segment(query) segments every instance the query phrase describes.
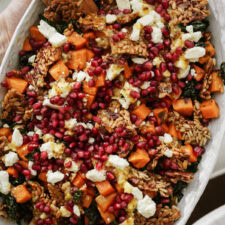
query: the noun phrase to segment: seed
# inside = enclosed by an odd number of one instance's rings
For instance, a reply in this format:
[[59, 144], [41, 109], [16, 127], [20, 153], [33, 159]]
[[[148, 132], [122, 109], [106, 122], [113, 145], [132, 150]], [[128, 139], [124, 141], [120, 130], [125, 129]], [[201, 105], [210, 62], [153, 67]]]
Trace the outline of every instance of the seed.
[[189, 48], [193, 48], [194, 47], [194, 43], [192, 41], [188, 40], [187, 40], [184, 42], [185, 46], [185, 47]]
[[64, 53], [68, 53], [70, 50], [70, 44], [69, 43], [65, 43], [63, 46], [63, 51]]

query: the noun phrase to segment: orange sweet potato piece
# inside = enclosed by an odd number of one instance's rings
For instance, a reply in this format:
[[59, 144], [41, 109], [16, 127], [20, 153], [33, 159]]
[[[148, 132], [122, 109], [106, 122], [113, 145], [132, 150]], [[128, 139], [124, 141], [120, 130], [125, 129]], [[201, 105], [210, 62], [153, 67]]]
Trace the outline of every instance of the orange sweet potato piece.
[[6, 128], [2, 127], [4, 128], [0, 128], [0, 136], [4, 136], [8, 137], [11, 133], [11, 129], [10, 128]]
[[139, 169], [140, 168], [141, 168], [145, 167], [150, 160], [148, 153], [145, 150], [141, 149], [137, 149], [135, 152], [131, 153], [131, 154], [128, 159], [129, 162], [132, 163], [133, 166]]
[[28, 85], [28, 82], [25, 80], [20, 78], [14, 77], [7, 77], [6, 80], [7, 83], [9, 88], [12, 88], [21, 93], [24, 93]]
[[112, 186], [109, 181], [105, 180], [106, 181], [98, 182], [96, 183], [96, 187], [101, 195], [106, 196], [114, 192], [115, 192], [115, 190]]
[[187, 116], [191, 116], [193, 112], [194, 106], [193, 108], [192, 100], [190, 98], [186, 99], [187, 98], [183, 99], [175, 100], [173, 102], [173, 108], [174, 110], [182, 115]]
[[85, 180], [83, 176], [81, 175], [83, 174], [78, 173], [76, 177], [74, 179], [72, 183], [73, 183], [73, 185], [79, 188], [83, 186], [85, 184]]
[[211, 100], [207, 100], [201, 103], [200, 108], [200, 110], [202, 114], [203, 118], [207, 119], [218, 118], [220, 115], [220, 111], [218, 106], [215, 100], [213, 99], [209, 99]]
[[166, 108], [155, 108], [154, 110], [153, 108], [153, 113], [157, 120], [157, 123], [160, 124], [164, 122], [167, 118], [168, 114], [168, 109]]
[[163, 129], [163, 133], [168, 133], [169, 129], [166, 123], [164, 123], [161, 125]]
[[83, 37], [84, 38], [88, 41], [90, 39], [95, 39], [96, 37], [94, 32], [88, 32], [84, 34]]
[[95, 99], [95, 96], [91, 95], [88, 95], [87, 98], [87, 106], [88, 110], [90, 110], [93, 103]]
[[89, 219], [86, 215], [84, 218], [85, 225], [89, 225], [90, 220]]
[[92, 187], [88, 187], [87, 190], [87, 194], [88, 194], [94, 197], [95, 195], [95, 189]]
[[46, 176], [47, 172], [42, 172], [38, 175], [38, 179], [44, 182], [47, 182], [47, 174]]
[[204, 56], [200, 58], [199, 57], [199, 62], [200, 64], [204, 64], [208, 62], [210, 58], [210, 56], [208, 55], [206, 55]]
[[30, 37], [27, 37], [24, 42], [23, 47], [23, 51], [32, 51], [33, 49], [30, 43], [29, 38]]
[[175, 99], [179, 99], [182, 93], [182, 91], [180, 87], [178, 87], [179, 91], [178, 90], [178, 94], [173, 93], [173, 92], [167, 96], [173, 100]]
[[83, 82], [83, 89], [84, 93], [95, 96], [97, 93], [98, 88], [96, 87], [89, 87], [88, 82], [84, 81], [86, 82]]
[[172, 104], [172, 100], [167, 96], [162, 99], [162, 101], [166, 103], [167, 106], [169, 109]]
[[95, 200], [97, 204], [101, 209], [104, 213], [107, 210], [110, 205], [112, 205], [112, 204], [114, 201], [117, 195], [116, 193], [113, 193], [105, 197], [101, 195], [98, 196], [98, 198], [97, 196]]
[[145, 125], [144, 129], [143, 129], [140, 131], [144, 134], [149, 133], [155, 134], [156, 132], [155, 125], [154, 124], [150, 124], [146, 126]]
[[17, 153], [18, 155], [22, 160], [27, 162], [28, 160], [25, 156], [29, 153], [28, 150], [27, 145], [24, 145], [22, 146], [17, 149]]
[[84, 208], [89, 208], [92, 202], [93, 198], [93, 196], [88, 194], [83, 194], [81, 199], [82, 205]]
[[181, 147], [181, 149], [187, 151], [190, 155], [189, 161], [192, 162], [192, 163], [197, 161], [197, 156], [194, 154], [193, 147], [189, 144], [186, 145]]
[[117, 183], [115, 185], [116, 190], [120, 193], [124, 191], [124, 189], [122, 185]]
[[62, 60], [60, 60], [52, 66], [49, 71], [50, 75], [56, 80], [57, 80], [61, 77], [67, 77], [69, 74], [69, 70]]
[[28, 169], [28, 161], [19, 160], [17, 163], [19, 163], [24, 169]]
[[45, 41], [46, 39], [41, 33], [38, 28], [37, 26], [34, 26], [30, 27], [30, 33], [31, 37], [37, 41]]
[[24, 203], [30, 200], [32, 196], [31, 195], [29, 191], [28, 190], [25, 185], [19, 185], [15, 187], [14, 187], [11, 192], [14, 197], [15, 197], [17, 203]]
[[114, 214], [110, 213], [106, 211], [107, 212], [103, 212], [99, 206], [97, 206], [100, 214], [102, 218], [106, 224], [110, 224], [111, 222], [115, 220], [115, 218]]
[[219, 72], [217, 71], [215, 72], [213, 72], [212, 75], [212, 80], [209, 91], [213, 93], [217, 92], [224, 93], [224, 88], [223, 79], [219, 76]]
[[210, 56], [211, 57], [215, 55], [216, 54], [216, 50], [215, 49], [210, 41], [206, 41], [205, 43], [206, 45], [205, 50], [206, 48], [206, 54]]
[[145, 104], [141, 104], [141, 105], [136, 108], [136, 109], [132, 111], [132, 114], [136, 115], [137, 117], [143, 120], [151, 113], [151, 111]]
[[204, 78], [205, 72], [203, 69], [196, 65], [193, 65], [194, 68], [196, 72], [197, 76], [194, 77], [194, 79], [198, 81], [202, 80], [203, 76]]
[[78, 49], [80, 50], [71, 51], [71, 58], [68, 63], [67, 66], [71, 69], [77, 70], [81, 70], [84, 69], [87, 61], [87, 49]]
[[103, 87], [105, 84], [105, 77], [106, 77], [104, 73], [101, 73], [98, 77], [97, 75], [96, 83], [96, 87]]
[[130, 68], [127, 62], [124, 64], [124, 77], [127, 79], [131, 77], [132, 75], [132, 68]]
[[68, 37], [68, 42], [74, 45], [76, 49], [78, 49], [82, 48], [86, 45], [87, 41], [87, 39], [86, 39], [80, 35], [75, 32], [73, 32], [71, 36]]
[[92, 51], [88, 49], [87, 50], [87, 61], [90, 62], [91, 60], [92, 59], [93, 59], [95, 55], [94, 55], [93, 51]]
[[19, 174], [18, 176], [18, 171], [12, 167], [9, 167], [7, 170], [8, 174], [13, 177], [16, 178], [18, 178]]
[[180, 132], [176, 130], [176, 129], [175, 125], [171, 123], [169, 126], [169, 128], [168, 133], [173, 137], [177, 138], [178, 140], [182, 140], [182, 136]]

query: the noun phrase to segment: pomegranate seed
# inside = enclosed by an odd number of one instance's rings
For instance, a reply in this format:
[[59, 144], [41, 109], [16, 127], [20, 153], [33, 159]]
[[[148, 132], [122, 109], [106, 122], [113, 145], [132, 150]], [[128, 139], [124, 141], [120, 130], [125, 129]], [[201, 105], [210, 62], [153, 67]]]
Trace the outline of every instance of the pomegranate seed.
[[71, 168], [72, 164], [72, 161], [67, 161], [69, 162], [65, 163], [64, 167], [65, 165], [65, 168]]
[[72, 217], [69, 219], [72, 224], [77, 224], [77, 220]]
[[168, 9], [169, 5], [169, 4], [168, 0], [162, 0], [162, 6], [166, 9]]
[[201, 147], [198, 146], [194, 147], [193, 151], [194, 149], [194, 154], [198, 157], [202, 155], [205, 151], [205, 149]]
[[103, 69], [99, 66], [95, 68], [94, 73], [96, 75], [98, 75], [102, 73], [103, 71]]
[[121, 40], [123, 40], [125, 38], [126, 34], [124, 32], [120, 32], [119, 31], [118, 36], [120, 39]]
[[178, 81], [178, 85], [182, 88], [186, 87], [185, 86], [185, 83], [181, 81]]
[[160, 65], [160, 69], [162, 73], [166, 71], [167, 70], [167, 66], [165, 62], [162, 62]]
[[50, 207], [47, 205], [45, 206], [43, 211], [46, 213], [49, 213], [50, 211]]
[[114, 209], [117, 210], [118, 210], [122, 207], [121, 206], [119, 203], [115, 203], [114, 205]]
[[169, 39], [165, 39], [164, 42], [164, 44], [167, 46], [165, 47], [170, 47], [171, 41]]
[[203, 86], [202, 84], [196, 84], [195, 87], [197, 90], [201, 90]]
[[21, 57], [26, 55], [28, 53], [25, 51], [21, 50], [19, 53], [20, 58]]
[[26, 169], [25, 168], [22, 172], [24, 176], [30, 176], [31, 174], [30, 170]]
[[193, 76], [189, 74], [186, 78], [188, 80], [186, 81], [191, 81], [193, 78]]
[[178, 165], [173, 162], [171, 164], [171, 169], [176, 170], [178, 170]]
[[162, 204], [166, 204], [170, 203], [170, 199], [168, 198], [163, 198], [160, 200]]
[[153, 32], [153, 28], [149, 26], [145, 26], [144, 29], [144, 30], [147, 34], [151, 34]]
[[172, 54], [169, 52], [165, 54], [164, 57], [166, 61], [171, 61], [172, 59]]
[[131, 91], [130, 94], [131, 97], [139, 99], [137, 98], [140, 98], [140, 94], [136, 91]]
[[8, 77], [11, 77], [16, 75], [15, 71], [10, 71], [6, 73], [7, 78]]
[[64, 53], [68, 53], [70, 50], [70, 44], [69, 43], [65, 43], [63, 46], [63, 51]]
[[59, 132], [56, 132], [55, 135], [56, 137], [61, 139], [62, 137], [63, 139], [63, 134]]
[[42, 153], [41, 151], [40, 158], [44, 160], [47, 159], [48, 155], [48, 153], [44, 151]]
[[44, 225], [44, 223], [45, 225], [44, 220], [40, 219], [37, 221], [37, 225]]
[[123, 12], [124, 14], [128, 14], [132, 12], [131, 11], [130, 9], [124, 9]]
[[21, 69], [21, 73], [24, 75], [30, 71], [30, 67], [28, 66], [26, 66]]
[[194, 43], [192, 41], [188, 40], [187, 39], [184, 43], [185, 47], [189, 48], [193, 48], [194, 47]]
[[20, 172], [24, 169], [23, 168], [20, 164], [16, 163], [12, 166], [19, 172]]
[[173, 52], [172, 59], [173, 62], [177, 61], [177, 60], [179, 56], [176, 52], [174, 54]]
[[121, 29], [121, 25], [117, 23], [113, 25], [113, 29], [120, 30]]
[[101, 170], [103, 166], [103, 163], [100, 161], [99, 160], [96, 164], [96, 168], [97, 170]]
[[172, 73], [171, 78], [172, 82], [177, 82], [178, 78], [177, 80], [177, 76], [176, 73]]
[[159, 54], [159, 51], [156, 47], [153, 47], [149, 50], [156, 56], [160, 55]]
[[50, 218], [46, 218], [48, 219], [45, 219], [45, 224], [47, 224], [51, 225], [52, 224], [52, 220]]
[[120, 41], [120, 37], [116, 34], [115, 33], [112, 37], [113, 41], [118, 42]]
[[28, 146], [28, 150], [29, 152], [33, 152], [37, 147], [38, 149], [38, 144], [33, 142], [31, 143], [29, 143]]
[[110, 180], [110, 181], [115, 179], [115, 175], [111, 172], [108, 171], [106, 174], [108, 180]]
[[94, 87], [95, 85], [95, 80], [91, 79], [90, 81], [89, 79], [88, 86], [90, 87]]
[[166, 37], [169, 37], [169, 30], [165, 27], [164, 26], [161, 30], [163, 35]]
[[163, 166], [165, 169], [169, 169], [171, 165], [171, 161], [169, 159], [165, 159], [163, 162]]
[[153, 66], [153, 63], [149, 61], [145, 62], [142, 66], [143, 70], [148, 71], [152, 70]]
[[80, 90], [81, 88], [81, 82], [77, 82], [73, 85], [73, 89], [76, 90]]
[[180, 55], [183, 51], [182, 47], [177, 47], [175, 51], [177, 55]]

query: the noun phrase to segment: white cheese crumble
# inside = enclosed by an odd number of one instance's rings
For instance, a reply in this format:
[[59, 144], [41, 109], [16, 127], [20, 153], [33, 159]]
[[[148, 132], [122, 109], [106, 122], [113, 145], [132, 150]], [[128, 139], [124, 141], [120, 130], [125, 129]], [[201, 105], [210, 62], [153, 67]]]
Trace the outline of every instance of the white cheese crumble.
[[83, 72], [85, 71], [76, 72], [76, 70], [73, 74], [73, 80], [76, 80], [77, 82], [81, 82], [85, 80], [85, 81], [89, 82], [88, 81], [92, 79], [88, 74], [88, 73]]
[[16, 128], [15, 127], [12, 137], [12, 144], [13, 144], [17, 147], [18, 147], [22, 146], [23, 142], [23, 137], [19, 130]]
[[80, 168], [79, 164], [73, 161], [72, 158], [66, 158], [64, 162], [64, 167], [65, 165], [65, 164], [71, 161], [71, 163], [72, 163], [70, 168], [66, 168], [67, 171], [75, 172], [75, 173], [79, 171], [79, 166]]
[[57, 32], [55, 28], [51, 26], [47, 23], [41, 19], [40, 24], [38, 27], [39, 31], [45, 36], [54, 47], [59, 47], [63, 45], [63, 44], [67, 42], [67, 40], [66, 36], [63, 35]]
[[191, 68], [189, 64], [188, 67], [185, 69], [180, 69], [179, 72], [178, 77], [179, 79], [183, 79], [187, 77], [190, 71], [190, 67]]
[[130, 1], [128, 0], [116, 0], [117, 6], [119, 10], [123, 11], [125, 9], [130, 9]]
[[151, 217], [155, 214], [156, 210], [156, 203], [147, 195], [145, 195], [145, 197], [137, 202], [137, 209], [140, 214], [146, 218], [150, 218]]
[[150, 87], [151, 82], [150, 81], [146, 81], [139, 87], [142, 89], [148, 89], [146, 88]]
[[36, 176], [37, 175], [37, 171], [33, 170], [32, 167], [34, 163], [31, 161], [29, 161], [28, 164], [28, 168], [31, 172], [31, 175]]
[[89, 170], [86, 174], [86, 178], [92, 181], [93, 182], [100, 182], [106, 180], [106, 171], [104, 170], [100, 170], [100, 171], [96, 169], [91, 169], [93, 170]]
[[172, 136], [170, 134], [166, 133], [164, 135], [164, 143], [171, 143], [173, 140]]
[[158, 43], [162, 43], [163, 39], [162, 41], [162, 36], [163, 36], [160, 28], [156, 27], [151, 27], [153, 28], [152, 37], [152, 42], [156, 44]]
[[67, 210], [65, 206], [61, 206], [60, 208], [60, 212], [63, 218], [64, 217], [69, 217], [73, 214], [68, 210]]
[[57, 157], [61, 157], [63, 153], [65, 148], [64, 144], [60, 143], [58, 144], [51, 141], [45, 143], [40, 147], [40, 151], [42, 152], [44, 151], [48, 153], [48, 158], [50, 159], [54, 157], [57, 158]]
[[11, 186], [9, 182], [9, 174], [5, 171], [0, 171], [0, 192], [6, 195], [10, 192], [10, 186]]
[[133, 28], [132, 32], [130, 36], [130, 40], [134, 41], [138, 41], [140, 38], [140, 37], [142, 26], [140, 23], [135, 23], [133, 26]]
[[148, 61], [148, 59], [139, 57], [136, 57], [132, 58], [132, 61], [137, 64], [143, 64]]
[[124, 191], [125, 193], [129, 193], [133, 194], [134, 197], [138, 200], [139, 200], [143, 199], [143, 195], [142, 191], [138, 188], [133, 186], [128, 182], [125, 182], [124, 187]]
[[136, 21], [139, 23], [143, 26], [151, 26], [154, 22], [154, 15], [152, 14], [148, 14], [150, 15], [146, 15]]
[[4, 162], [5, 166], [10, 167], [8, 166], [13, 166], [18, 160], [19, 162], [19, 158], [17, 154], [18, 153], [13, 152], [11, 152], [7, 153], [4, 157]]
[[64, 174], [58, 171], [55, 172], [49, 171], [47, 173], [47, 182], [48, 182], [52, 184], [58, 183], [59, 182], [63, 180], [64, 178]]
[[172, 158], [173, 154], [173, 151], [169, 149], [167, 149], [164, 153], [165, 156], [169, 158]]
[[182, 34], [182, 40], [184, 41], [189, 40], [194, 42], [198, 42], [202, 37], [202, 33], [200, 31], [196, 32], [193, 31], [193, 26], [191, 25], [189, 26], [187, 26], [186, 29], [188, 32], [189, 33]]
[[116, 15], [108, 14], [106, 16], [106, 23], [110, 24], [114, 23], [117, 19], [117, 16]]
[[69, 129], [73, 129], [76, 125], [77, 126], [81, 125], [82, 126], [86, 129], [92, 129], [93, 127], [94, 126], [90, 123], [86, 123], [86, 124], [82, 122], [77, 122], [77, 120], [73, 118], [74, 119], [70, 119], [66, 121], [65, 122], [65, 128]]
[[109, 163], [115, 167], [123, 170], [127, 167], [129, 166], [129, 164], [127, 160], [122, 158], [117, 155], [110, 155], [108, 161]]
[[29, 56], [28, 61], [31, 65], [32, 64], [35, 62], [36, 55], [34, 55], [30, 57]]
[[79, 209], [77, 205], [74, 205], [73, 210], [74, 214], [79, 217], [80, 217], [81, 214]]
[[186, 59], [191, 59], [189, 60], [194, 59], [199, 59], [199, 58], [204, 56], [206, 53], [206, 52], [205, 48], [201, 47], [194, 47], [186, 50], [184, 55]]
[[114, 80], [117, 76], [119, 76], [122, 71], [124, 71], [124, 67], [121, 65], [115, 64], [111, 64], [109, 68], [107, 69], [106, 80], [110, 80], [110, 81]]

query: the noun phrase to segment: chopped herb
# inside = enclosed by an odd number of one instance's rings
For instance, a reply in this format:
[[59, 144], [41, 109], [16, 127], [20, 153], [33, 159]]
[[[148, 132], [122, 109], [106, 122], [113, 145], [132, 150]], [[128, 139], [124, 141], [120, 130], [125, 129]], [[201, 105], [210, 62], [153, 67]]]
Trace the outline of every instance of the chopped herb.
[[46, 22], [51, 26], [55, 28], [59, 33], [63, 34], [65, 29], [69, 26], [68, 25], [72, 23], [73, 26], [75, 31], [78, 33], [82, 33], [80, 29], [78, 27], [78, 22], [74, 20], [71, 20], [67, 22], [62, 21], [58, 23], [53, 22], [49, 20], [45, 17], [42, 15], [40, 15], [40, 20], [44, 20]]
[[186, 171], [188, 172], [195, 173], [197, 172], [199, 163], [200, 163], [201, 159], [201, 157], [199, 157], [197, 162], [191, 163], [190, 167], [189, 165]]
[[24, 183], [25, 181], [25, 177], [21, 174], [20, 173], [18, 178], [15, 178], [11, 176], [9, 178], [10, 183], [14, 186], [17, 186]]
[[194, 80], [190, 80], [192, 81], [189, 81], [183, 89], [182, 94], [183, 97], [187, 98], [191, 98], [192, 100], [198, 98], [199, 94], [199, 90], [196, 89], [195, 86], [197, 82]]
[[33, 156], [35, 153], [39, 153], [40, 151], [38, 148], [36, 149], [32, 152], [27, 154], [25, 157], [30, 161], [34, 161]]
[[92, 202], [89, 208], [87, 209], [85, 209], [85, 214], [89, 219], [90, 220], [89, 225], [99, 225], [99, 221], [101, 220], [101, 217], [97, 208], [95, 201], [92, 201]]
[[225, 62], [224, 62], [222, 63], [221, 64], [220, 68], [221, 72], [220, 75], [222, 78], [225, 85]]
[[[193, 27], [194, 32], [201, 31], [201, 32], [205, 32], [207, 29], [209, 25], [209, 21], [205, 19], [201, 21], [199, 20], [194, 21], [188, 24], [187, 26], [192, 25]], [[178, 24], [178, 26], [181, 30], [183, 32], [187, 32], [186, 30], [186, 26], [183, 25], [185, 24]]]
[[30, 52], [25, 55], [20, 57], [19, 59], [19, 63], [20, 67], [29, 66], [30, 66], [30, 63], [28, 62], [29, 58], [35, 54], [34, 52]]
[[187, 183], [186, 183], [182, 181], [179, 181], [175, 184], [173, 184], [173, 196], [176, 196], [178, 199], [179, 202], [182, 198], [183, 196], [182, 190], [183, 192], [183, 189], [187, 187]]
[[75, 190], [73, 197], [73, 198], [75, 202], [75, 203], [79, 203], [81, 199], [82, 195], [82, 191], [78, 191], [80, 190], [76, 191]]
[[206, 46], [205, 42], [201, 41], [200, 41], [196, 43], [195, 46], [202, 47], [206, 47]]

